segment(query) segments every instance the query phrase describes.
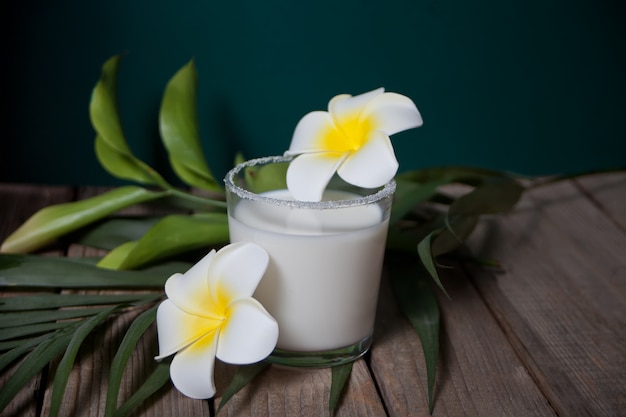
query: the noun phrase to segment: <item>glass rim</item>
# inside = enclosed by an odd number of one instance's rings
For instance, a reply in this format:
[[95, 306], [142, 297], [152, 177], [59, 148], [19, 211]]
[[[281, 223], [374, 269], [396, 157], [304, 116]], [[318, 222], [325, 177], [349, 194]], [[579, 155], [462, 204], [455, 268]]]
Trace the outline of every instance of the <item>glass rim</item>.
[[[224, 178], [224, 182], [227, 189], [243, 199], [275, 205], [286, 206], [294, 208], [311, 209], [336, 209], [359, 206], [363, 206], [375, 203], [393, 195], [396, 188], [396, 183], [394, 179], [391, 180], [384, 185], [379, 190], [358, 198], [343, 200], [322, 201], [318, 202], [312, 201], [290, 200], [279, 199], [254, 193], [239, 186], [234, 181], [234, 177], [244, 168], [262, 164], [288, 162], [294, 159], [294, 156], [270, 156], [266, 157], [258, 158], [248, 160], [237, 165], [228, 172]], [[357, 188], [368, 190], [367, 188], [357, 186]]]

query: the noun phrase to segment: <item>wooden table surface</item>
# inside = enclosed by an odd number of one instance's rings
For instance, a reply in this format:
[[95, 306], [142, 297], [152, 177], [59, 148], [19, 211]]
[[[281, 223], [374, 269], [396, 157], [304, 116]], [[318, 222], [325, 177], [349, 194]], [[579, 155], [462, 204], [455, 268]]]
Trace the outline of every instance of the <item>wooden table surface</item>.
[[[460, 263], [440, 271], [451, 298], [439, 297], [443, 326], [440, 338], [441, 353], [436, 386], [433, 416], [626, 416], [626, 172], [590, 176], [540, 187], [526, 193], [515, 209], [507, 214], [484, 218], [467, 245], [473, 255], [498, 261], [502, 267], [496, 270]], [[419, 339], [394, 302], [387, 278], [383, 277], [374, 345], [366, 358], [357, 361], [336, 416], [427, 416], [426, 379]], [[325, 416], [327, 412], [331, 374], [329, 369], [301, 370], [272, 367], [230, 400], [220, 416]], [[95, 348], [80, 355], [68, 386], [61, 416], [102, 416], [108, 366], [131, 318], [125, 314], [85, 343]], [[37, 209], [55, 203], [77, 199], [98, 193], [101, 189], [2, 184], [0, 188], [0, 240], [4, 238]], [[133, 416], [210, 416], [220, 396], [214, 402], [188, 399], [168, 386], [134, 412]], [[47, 416], [51, 376], [44, 372], [29, 383], [0, 415], [5, 416]], [[126, 398], [130, 389], [137, 387], [139, 374], [153, 366], [153, 357], [157, 352], [156, 333], [153, 328], [137, 347], [119, 396]], [[89, 248], [72, 245], [57, 256], [82, 256], [100, 254]], [[219, 394], [233, 368], [218, 365], [216, 379]], [[0, 375], [0, 383], [11, 377], [11, 370]]]

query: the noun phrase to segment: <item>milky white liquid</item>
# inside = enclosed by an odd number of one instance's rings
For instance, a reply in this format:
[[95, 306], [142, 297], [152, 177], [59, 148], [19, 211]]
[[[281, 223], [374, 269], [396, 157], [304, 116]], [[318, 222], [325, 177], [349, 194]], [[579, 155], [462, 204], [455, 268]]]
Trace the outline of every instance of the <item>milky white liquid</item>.
[[[277, 347], [284, 350], [307, 351], [330, 350], [349, 346], [371, 335], [373, 329], [388, 223], [388, 218], [383, 219], [382, 209], [376, 204], [335, 209], [315, 210], [273, 205], [257, 201], [241, 200], [229, 214], [230, 242], [246, 241], [255, 242], [270, 254], [269, 267], [254, 295], [279, 323], [279, 338]], [[335, 200], [359, 197], [345, 192], [331, 191], [324, 197]], [[289, 199], [287, 190], [280, 190], [262, 194], [274, 198]]]

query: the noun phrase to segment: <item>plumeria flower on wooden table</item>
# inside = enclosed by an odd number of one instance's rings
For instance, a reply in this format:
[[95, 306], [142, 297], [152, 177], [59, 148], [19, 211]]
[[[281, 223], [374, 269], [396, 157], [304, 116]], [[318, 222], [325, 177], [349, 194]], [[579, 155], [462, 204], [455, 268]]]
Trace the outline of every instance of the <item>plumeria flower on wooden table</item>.
[[217, 251], [213, 250], [183, 274], [178, 273], [171, 276], [165, 284], [165, 292], [168, 298], [160, 304], [157, 313], [157, 323], [159, 354], [155, 359], [160, 360], [174, 354], [170, 367], [170, 377], [175, 387], [186, 396], [199, 399], [212, 397], [215, 393], [213, 373], [216, 357], [226, 363], [241, 365], [255, 363], [265, 359], [275, 348], [278, 337], [278, 326], [276, 321], [252, 295], [264, 274], [269, 261], [268, 253], [256, 244], [243, 242], [228, 245]]

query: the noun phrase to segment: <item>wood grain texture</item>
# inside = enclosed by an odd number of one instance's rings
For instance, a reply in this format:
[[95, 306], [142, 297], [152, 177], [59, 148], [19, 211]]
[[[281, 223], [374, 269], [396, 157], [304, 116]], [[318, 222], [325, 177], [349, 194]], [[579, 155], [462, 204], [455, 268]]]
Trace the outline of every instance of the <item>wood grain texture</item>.
[[[500, 261], [500, 269], [489, 269], [466, 263], [439, 271], [452, 299], [439, 296], [442, 317], [441, 358], [436, 383], [434, 416], [621, 416], [626, 408], [626, 277], [626, 172], [593, 176], [539, 187], [528, 192], [512, 213], [484, 218], [468, 245], [474, 256]], [[336, 416], [428, 416], [424, 362], [418, 337], [395, 303], [387, 277], [383, 277], [374, 344], [367, 358], [356, 362]], [[327, 416], [331, 374], [329, 369], [301, 370], [273, 366], [232, 398], [219, 416]], [[61, 416], [103, 416], [109, 366], [120, 342], [137, 311], [129, 310], [109, 320], [100, 330], [87, 339], [71, 375]], [[70, 187], [44, 187], [4, 184], [0, 185], [0, 238], [4, 238], [39, 208], [58, 202], [100, 194], [104, 188], [82, 189], [78, 194]], [[218, 362], [215, 377], [219, 395], [214, 401], [189, 400], [168, 385], [134, 411], [133, 417], [210, 416], [235, 369]], [[1, 413], [1, 417], [46, 417], [49, 409], [50, 378], [45, 374], [33, 379]], [[128, 398], [153, 367], [157, 347], [155, 326], [151, 327], [140, 341], [129, 362], [120, 393], [120, 402]], [[47, 256], [90, 256], [104, 253], [73, 244], [66, 253], [61, 246]], [[145, 205], [132, 208], [127, 214], [154, 213], [155, 206]], [[0, 383], [10, 378], [12, 369], [0, 374]], [[12, 291], [3, 290], [2, 296], [10, 296]]]
[[[130, 308], [119, 314], [113, 316], [100, 326], [99, 330], [90, 335], [83, 345], [70, 375], [59, 416], [95, 417], [104, 415], [106, 402], [110, 367], [121, 341], [133, 320], [145, 309], [141, 308]], [[154, 358], [158, 353], [156, 326], [153, 324], [139, 341], [128, 363], [118, 397], [118, 406], [122, 405], [139, 388], [156, 366]], [[206, 416], [210, 414], [209, 403], [205, 401], [196, 401], [181, 395], [168, 384], [143, 404], [135, 409], [131, 416], [154, 417], [166, 417], [174, 415], [187, 416]], [[80, 245], [71, 245], [67, 252], [67, 257], [100, 257], [105, 255], [106, 251], [90, 248]], [[145, 205], [137, 205], [119, 212], [128, 215], [156, 214], [155, 206]], [[100, 187], [82, 187], [77, 194], [77, 199], [83, 199], [106, 192], [107, 188]], [[48, 415], [52, 390], [52, 378], [46, 388], [42, 415]], [[96, 293], [120, 293], [123, 291], [99, 291]]]
[[[218, 416], [266, 416], [270, 417], [313, 416], [329, 416], [328, 404], [330, 392], [331, 372], [330, 368], [318, 369], [299, 369], [273, 365], [260, 375], [250, 384], [245, 387], [226, 403]], [[385, 412], [364, 360], [360, 360], [355, 363], [342, 400], [339, 404], [335, 413], [336, 417], [374, 417], [385, 416]], [[218, 389], [217, 406], [221, 398], [220, 390], [226, 386], [234, 371], [225, 365], [219, 364], [216, 373], [216, 382]]]
[[[0, 184], [0, 241], [2, 241], [29, 217], [38, 210], [49, 205], [70, 201], [73, 195], [73, 190], [68, 187], [48, 187], [44, 188], [36, 186], [16, 184]], [[31, 380], [8, 405], [5, 409], [0, 411], [0, 417], [26, 417], [37, 416], [42, 398], [41, 391], [42, 382], [45, 386], [41, 374]], [[19, 363], [4, 370], [0, 374], [0, 387], [8, 380], [18, 367]], [[0, 297], [9, 296], [16, 294], [13, 290], [0, 292]], [[60, 255], [59, 251], [47, 253], [51, 256]]]
[[609, 173], [593, 175], [582, 177], [576, 180], [577, 184], [587, 196], [591, 198], [601, 211], [606, 214], [608, 218], [615, 222], [626, 233], [626, 197], [623, 196], [626, 194], [626, 172], [616, 172], [614, 173]]
[[428, 416], [426, 373], [421, 344], [417, 335], [396, 304], [388, 276], [384, 274], [381, 284], [373, 344], [370, 353], [370, 363], [373, 375], [378, 385], [390, 416]]
[[451, 298], [438, 294], [442, 317], [442, 324], [440, 385], [443, 410], [439, 409], [434, 415], [477, 416], [551, 416], [555, 414], [511, 345], [507, 336], [498, 325], [473, 286], [462, 272], [458, 265], [450, 264], [454, 269], [443, 269], [441, 275], [442, 281]]
[[[481, 294], [540, 387], [559, 415], [586, 416], [621, 416], [626, 408], [626, 337], [624, 324], [626, 316], [626, 235], [592, 202], [571, 182], [563, 182], [530, 190], [513, 213], [492, 218], [473, 239], [472, 249], [477, 256], [498, 259], [503, 269], [496, 274], [474, 267], [469, 269]], [[622, 200], [626, 197], [623, 186], [605, 190], [604, 198]]]
[[[435, 388], [435, 402], [433, 416], [551, 416], [553, 412], [506, 338], [477, 293], [459, 268], [442, 270], [441, 277], [451, 299], [441, 295], [439, 299], [441, 311], [442, 331], [440, 337], [440, 358]], [[428, 416], [426, 374], [421, 345], [414, 330], [396, 306], [388, 284], [383, 282], [375, 343], [371, 353], [371, 366], [391, 416]]]
[[[145, 309], [141, 308], [131, 308], [110, 318], [92, 335], [85, 341], [70, 376], [61, 411], [60, 416], [91, 417], [103, 416], [106, 402], [110, 366], [125, 333], [132, 322]], [[152, 324], [138, 343], [128, 362], [118, 396], [118, 408], [140, 387], [157, 365], [154, 358], [158, 353], [156, 325]], [[130, 416], [145, 417], [193, 416], [210, 416], [210, 406], [208, 402], [194, 400], [179, 394], [168, 382], [160, 391], [134, 410]], [[101, 256], [104, 252], [74, 245], [68, 250], [68, 256]], [[44, 407], [42, 415], [48, 415], [52, 383], [50, 379], [45, 394]], [[120, 291], [100, 291], [97, 293], [120, 293]]]

